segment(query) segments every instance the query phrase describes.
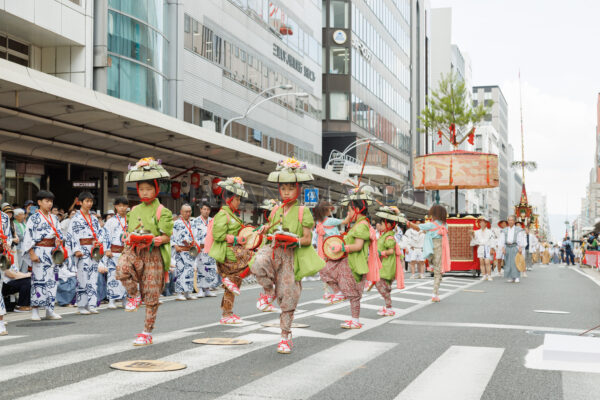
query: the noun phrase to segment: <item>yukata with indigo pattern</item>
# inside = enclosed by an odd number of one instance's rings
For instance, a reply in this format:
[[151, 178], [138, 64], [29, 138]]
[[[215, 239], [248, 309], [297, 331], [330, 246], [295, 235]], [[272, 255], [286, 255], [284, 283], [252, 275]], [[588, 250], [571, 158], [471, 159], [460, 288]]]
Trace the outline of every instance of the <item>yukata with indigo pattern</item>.
[[[58, 283], [58, 266], [53, 263], [52, 258], [52, 253], [55, 248], [56, 232], [63, 241], [64, 239], [57, 216], [50, 213], [46, 217], [39, 211], [30, 216], [26, 224], [25, 234], [22, 246], [22, 251], [28, 262], [30, 262], [32, 267], [31, 284], [31, 307], [44, 307], [46, 310], [53, 311], [55, 306]], [[30, 249], [34, 249], [35, 254], [39, 258], [39, 262], [31, 262], [29, 254]]]
[[[69, 229], [71, 237], [71, 253], [72, 261], [76, 267], [77, 271], [77, 305], [81, 308], [95, 308], [98, 303], [98, 261], [94, 261], [91, 256], [92, 248], [92, 244], [95, 235], [100, 243], [104, 242], [101, 237], [102, 233], [98, 220], [95, 216], [89, 214], [92, 230], [79, 210], [72, 219]], [[76, 257], [75, 252], [82, 252], [83, 257]]]
[[112, 257], [105, 256], [103, 261], [108, 270], [107, 279], [107, 296], [109, 300], [121, 300], [127, 298], [127, 293], [121, 281], [116, 279], [116, 268], [119, 259], [124, 249], [124, 245], [123, 238], [127, 231], [127, 222], [126, 218], [122, 218], [117, 214], [106, 222], [104, 229], [105, 234], [104, 243], [105, 250], [111, 250]]
[[197, 243], [200, 245], [201, 249], [196, 259], [197, 281], [197, 288], [206, 291], [219, 285], [219, 277], [215, 260], [203, 251], [205, 238], [206, 238], [208, 225], [212, 218], [205, 220], [200, 216], [192, 220], [192, 230]]
[[173, 233], [171, 237], [171, 245], [184, 247], [185, 251], [177, 252], [173, 247], [173, 256], [175, 267], [175, 293], [193, 293], [194, 289], [194, 268], [195, 260], [190, 253], [191, 246], [195, 246], [196, 244], [192, 235], [193, 231], [191, 225], [191, 221], [184, 221], [181, 217], [174, 222], [173, 229]]

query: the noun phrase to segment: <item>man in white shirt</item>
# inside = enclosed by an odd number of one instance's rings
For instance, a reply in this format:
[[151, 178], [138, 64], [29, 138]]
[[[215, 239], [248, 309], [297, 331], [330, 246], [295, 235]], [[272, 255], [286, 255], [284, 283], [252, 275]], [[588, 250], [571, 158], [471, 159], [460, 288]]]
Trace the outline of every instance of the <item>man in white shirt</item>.
[[495, 240], [495, 236], [491, 229], [488, 228], [488, 222], [486, 218], [481, 215], [478, 219], [479, 229], [472, 232], [472, 238], [474, 243], [477, 247], [477, 256], [480, 261], [480, 269], [482, 277], [481, 280], [492, 280], [491, 273], [491, 262], [492, 258], [491, 253], [491, 249], [494, 245]]
[[[421, 279], [425, 278], [424, 271], [425, 273], [425, 260], [423, 256], [423, 249], [425, 237], [424, 232], [410, 228], [406, 230], [405, 236], [408, 246], [406, 260], [409, 264], [411, 272], [410, 279]], [[419, 273], [415, 274], [415, 269]], [[420, 221], [416, 221], [418, 224]]]
[[504, 276], [508, 282], [520, 283], [521, 274], [516, 266], [515, 259], [517, 253], [522, 252], [526, 244], [525, 236], [522, 234], [523, 230], [519, 227], [515, 225], [516, 218], [513, 214], [508, 219], [508, 226], [503, 231], [501, 238], [505, 263], [504, 268]]

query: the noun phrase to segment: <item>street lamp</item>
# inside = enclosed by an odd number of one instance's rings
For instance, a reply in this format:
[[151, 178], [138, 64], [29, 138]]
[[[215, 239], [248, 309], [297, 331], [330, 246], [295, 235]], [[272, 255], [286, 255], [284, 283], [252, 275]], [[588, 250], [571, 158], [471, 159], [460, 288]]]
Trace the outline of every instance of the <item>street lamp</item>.
[[343, 152], [342, 150], [342, 155], [346, 155], [349, 151], [357, 147], [362, 144], [365, 144], [370, 142], [372, 144], [383, 144], [384, 142], [383, 140], [379, 139], [364, 138], [358, 140], [346, 147], [346, 148]]
[[345, 159], [348, 152], [357, 147], [363, 144], [371, 143], [377, 145], [386, 143], [383, 140], [379, 139], [365, 138], [357, 140], [349, 145], [341, 152], [334, 150], [330, 153], [329, 159], [326, 165], [326, 169], [330, 165], [336, 160]]
[[[265, 102], [281, 97], [290, 95], [294, 95], [299, 98], [305, 98], [309, 97], [309, 94], [304, 92], [296, 92], [294, 93], [283, 93], [272, 96], [264, 99], [253, 105], [251, 103], [244, 114], [240, 116], [229, 119], [226, 123], [223, 128], [223, 134], [226, 134], [227, 128], [231, 122], [243, 119], [247, 117], [252, 111]], [[291, 88], [291, 85], [283, 85], [275, 87], [275, 88], [279, 87], [283, 89]], [[270, 88], [263, 91], [263, 93], [269, 90], [274, 89]], [[258, 95], [252, 102], [254, 102], [260, 95]]]

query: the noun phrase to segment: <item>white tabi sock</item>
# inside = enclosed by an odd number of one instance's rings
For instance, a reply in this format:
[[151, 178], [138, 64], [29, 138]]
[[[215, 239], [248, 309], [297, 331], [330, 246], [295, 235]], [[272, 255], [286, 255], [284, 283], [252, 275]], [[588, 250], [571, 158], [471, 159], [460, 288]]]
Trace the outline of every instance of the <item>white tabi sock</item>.
[[150, 335], [152, 334], [144, 331], [143, 330], [142, 334], [146, 335]]
[[359, 324], [359, 318], [352, 318], [352, 321], [355, 323]]
[[2, 331], [5, 326], [5, 322], [3, 321], [4, 320], [0, 321], [0, 331]]
[[32, 308], [32, 317], [39, 317], [39, 309], [37, 308]]
[[335, 296], [343, 296], [343, 293], [340, 291], [339, 290], [336, 294], [335, 292]]

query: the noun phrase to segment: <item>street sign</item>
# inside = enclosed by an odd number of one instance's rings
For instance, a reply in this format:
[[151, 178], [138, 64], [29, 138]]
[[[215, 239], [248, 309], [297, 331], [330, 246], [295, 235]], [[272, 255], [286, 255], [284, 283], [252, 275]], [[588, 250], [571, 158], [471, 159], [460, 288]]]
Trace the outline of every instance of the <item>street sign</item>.
[[314, 206], [317, 204], [319, 196], [319, 192], [318, 188], [306, 188], [304, 191], [304, 204], [307, 206]]
[[87, 188], [91, 189], [96, 188], [96, 182], [94, 181], [75, 181], [73, 182], [72, 183], [72, 187], [75, 188]]

